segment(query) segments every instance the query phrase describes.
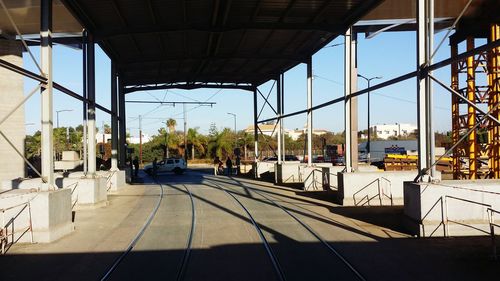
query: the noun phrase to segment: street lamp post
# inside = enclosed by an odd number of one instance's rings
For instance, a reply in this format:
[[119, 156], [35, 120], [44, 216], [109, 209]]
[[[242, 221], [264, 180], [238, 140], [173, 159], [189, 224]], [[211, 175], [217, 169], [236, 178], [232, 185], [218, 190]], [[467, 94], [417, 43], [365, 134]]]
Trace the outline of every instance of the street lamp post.
[[[370, 139], [371, 141], [370, 134], [370, 91], [368, 91], [367, 96], [367, 121], [368, 125], [367, 130], [367, 144], [366, 148], [367, 152], [367, 159], [368, 163], [371, 163], [371, 159], [370, 154], [371, 150], [370, 149]], [[360, 78], [365, 79], [367, 82], [367, 87], [370, 88], [370, 82], [373, 80], [378, 79], [382, 79], [382, 77], [378, 76], [370, 78], [368, 78], [360, 74], [356, 75]]]
[[232, 113], [227, 112], [229, 113], [226, 114], [232, 115], [234, 119], [234, 125], [235, 141], [235, 149], [237, 146], [237, 136], [236, 121], [236, 114]]
[[61, 110], [57, 110], [56, 113], [56, 127], [59, 128], [59, 113], [62, 112], [70, 112], [74, 110], [71, 109], [65, 109]]

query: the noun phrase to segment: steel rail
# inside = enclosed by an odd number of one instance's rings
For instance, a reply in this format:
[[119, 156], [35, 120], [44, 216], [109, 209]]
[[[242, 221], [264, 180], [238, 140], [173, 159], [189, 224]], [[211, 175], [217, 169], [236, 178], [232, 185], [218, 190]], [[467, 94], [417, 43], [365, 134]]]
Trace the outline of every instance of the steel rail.
[[120, 255], [106, 272], [101, 278], [100, 281], [108, 280], [113, 272], [114, 272], [119, 265], [124, 259], [132, 250], [143, 235], [155, 216], [159, 208], [163, 198], [164, 190], [162, 184], [158, 183], [160, 187], [161, 192], [156, 205], [152, 211], [144, 224], [140, 230], [124, 252]]
[[243, 188], [251, 190], [256, 193], [263, 198], [283, 211], [295, 220], [308, 231], [323, 244], [326, 248], [343, 262], [356, 276], [359, 280], [366, 281], [366, 280], [361, 274], [361, 273], [356, 270], [353, 265], [352, 265], [336, 250], [323, 238], [307, 224], [300, 219], [284, 207], [268, 197], [258, 190], [258, 189], [250, 187], [247, 185], [240, 183]]
[[177, 276], [176, 280], [179, 281], [183, 280], [185, 275], [186, 270], [186, 266], [189, 260], [190, 255], [191, 251], [193, 238], [196, 225], [195, 226], [196, 220], [196, 216], [194, 200], [192, 193], [186, 185], [183, 185], [183, 186], [189, 195], [190, 197], [192, 214], [191, 225], [189, 236], [186, 247]]
[[280, 265], [276, 256], [269, 243], [265, 237], [261, 229], [247, 208], [230, 192], [229, 192], [224, 188], [222, 186], [211, 180], [207, 180], [217, 188], [222, 191], [227, 195], [234, 199], [247, 215], [257, 232], [259, 236], [262, 241], [266, 251], [271, 261], [276, 273], [279, 280], [284, 281], [286, 280], [284, 273]]

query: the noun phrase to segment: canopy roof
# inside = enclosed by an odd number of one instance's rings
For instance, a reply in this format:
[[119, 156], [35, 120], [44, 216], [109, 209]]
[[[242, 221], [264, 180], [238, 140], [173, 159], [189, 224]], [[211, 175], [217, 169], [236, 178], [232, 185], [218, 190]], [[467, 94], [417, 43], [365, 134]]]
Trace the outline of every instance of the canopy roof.
[[[348, 27], [358, 22], [360, 31], [371, 32], [396, 24], [395, 29], [400, 30], [414, 29], [415, 0], [192, 0], [61, 0], [54, 0], [54, 32], [81, 32], [83, 26], [88, 29], [95, 39], [116, 64], [126, 86], [133, 87], [171, 83], [189, 88], [215, 83], [220, 86], [225, 83], [234, 87], [259, 85], [302, 62], [339, 35], [343, 34]], [[37, 34], [39, 25], [39, 0], [4, 0], [22, 34]], [[469, 0], [435, 0], [436, 18], [448, 25], [458, 15]], [[477, 14], [477, 10], [487, 3], [495, 3], [495, 0], [475, 0], [467, 12], [466, 16]], [[0, 17], [0, 34], [16, 34], [5, 17]]]

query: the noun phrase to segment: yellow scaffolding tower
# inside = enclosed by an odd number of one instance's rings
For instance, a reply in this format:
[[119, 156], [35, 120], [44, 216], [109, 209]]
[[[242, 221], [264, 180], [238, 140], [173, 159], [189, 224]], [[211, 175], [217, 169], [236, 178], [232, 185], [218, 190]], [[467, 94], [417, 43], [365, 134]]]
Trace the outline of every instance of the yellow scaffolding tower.
[[[453, 174], [455, 179], [468, 179], [491, 178], [500, 179], [500, 127], [492, 120], [478, 126], [478, 122], [483, 122], [484, 116], [478, 112], [474, 107], [466, 103], [465, 100], [477, 106], [487, 106], [493, 117], [500, 118], [500, 48], [495, 48], [490, 51], [481, 53], [475, 56], [471, 56], [462, 61], [451, 64], [451, 87], [462, 94], [462, 98], [452, 96], [452, 139], [454, 143], [458, 142], [461, 136], [468, 132], [467, 142], [462, 145], [457, 146], [453, 152]], [[490, 29], [488, 41], [492, 42], [500, 39], [500, 24], [493, 24]], [[475, 37], [466, 37], [466, 50], [472, 50], [475, 46]], [[451, 46], [452, 56], [456, 56], [458, 52], [458, 42], [453, 42]], [[478, 132], [487, 132], [487, 140], [480, 141]], [[460, 80], [461, 76], [465, 76], [465, 85], [460, 88]]]

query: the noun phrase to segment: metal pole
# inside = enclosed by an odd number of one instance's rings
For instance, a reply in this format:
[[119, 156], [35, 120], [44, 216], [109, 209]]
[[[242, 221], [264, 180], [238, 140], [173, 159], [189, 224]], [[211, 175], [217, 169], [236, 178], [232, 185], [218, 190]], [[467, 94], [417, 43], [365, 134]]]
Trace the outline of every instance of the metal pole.
[[428, 35], [428, 30], [426, 27], [426, 6], [427, 0], [417, 0], [417, 67], [420, 72], [417, 78], [417, 110], [418, 140], [418, 167], [419, 171], [427, 170], [430, 166], [430, 160], [428, 138], [428, 119], [427, 121], [428, 102], [427, 89], [426, 84], [427, 74], [424, 73], [426, 64], [426, 56], [428, 49], [428, 44], [426, 44]]
[[[254, 113], [254, 158], [254, 162], [257, 163], [259, 159], [258, 144], [258, 110], [257, 93], [257, 89], [254, 89], [253, 101]], [[255, 171], [255, 177], [257, 177], [257, 171]], [[255, 169], [257, 168], [256, 166]]]
[[307, 154], [308, 160], [307, 164], [308, 166], [312, 166], [312, 129], [313, 131], [312, 124], [312, 89], [312, 56], [307, 59], [307, 110], [308, 108], [307, 115]]
[[88, 117], [88, 122], [87, 126], [88, 130], [88, 172], [92, 175], [94, 175], [96, 171], [96, 136], [95, 95], [95, 47], [94, 40], [92, 34], [88, 34], [87, 51], [87, 81], [88, 99], [89, 101], [87, 113]]
[[[368, 91], [367, 96], [367, 148], [366, 146], [367, 152], [367, 161], [370, 165], [371, 161], [371, 140], [370, 135], [371, 137], [370, 128], [370, 91]], [[370, 78], [367, 83], [368, 88], [370, 88], [370, 84], [371, 80]]]
[[126, 168], [126, 158], [127, 154], [126, 147], [126, 113], [125, 98], [124, 85], [123, 76], [119, 75], [118, 99], [119, 121], [119, 150], [120, 148], [119, 155], [120, 165], [122, 168]]
[[[478, 131], [474, 130], [470, 132], [468, 140], [469, 160], [469, 179], [477, 179], [477, 132]], [[475, 71], [475, 61], [474, 56], [467, 57], [467, 98], [470, 102], [475, 103], [476, 98]], [[469, 129], [474, 127], [476, 122], [476, 110], [472, 105], [468, 105], [467, 123]], [[470, 50], [474, 48], [474, 38], [468, 36], [467, 41], [467, 50]]]
[[114, 171], [118, 170], [118, 104], [117, 87], [116, 64], [111, 60], [111, 109], [112, 113], [111, 120], [111, 134], [112, 134], [111, 138], [112, 144], [111, 142], [112, 147], [111, 160], [111, 169]]
[[[433, 121], [433, 113], [434, 109], [433, 102], [433, 84], [431, 79], [428, 77], [426, 78], [427, 98], [427, 113], [428, 131], [427, 138], [429, 153], [429, 164], [433, 163], [435, 159], [435, 141]], [[427, 18], [428, 16], [427, 25], [427, 40], [428, 44], [426, 54], [427, 65], [432, 65], [433, 61], [434, 39], [434, 0], [428, 0], [427, 7]], [[436, 166], [431, 164], [430, 168], [430, 172], [431, 178], [434, 178], [436, 174]], [[428, 75], [432, 75], [433, 71], [429, 71]]]
[[[86, 176], [88, 169], [88, 158], [87, 149], [88, 145], [87, 130], [87, 123], [88, 117], [87, 113], [88, 105], [84, 100], [83, 103], [83, 136], [82, 140], [83, 154], [83, 171]], [[82, 81], [83, 89], [83, 95], [84, 99], [88, 99], [87, 84], [87, 36], [88, 34], [86, 30], [84, 30], [82, 36], [82, 55], [83, 63], [82, 61], [83, 69], [83, 83]]]
[[[280, 125], [282, 140], [282, 151], [283, 157], [282, 161], [285, 162], [286, 160], [286, 154], [285, 137], [285, 133], [284, 129], [285, 127], [283, 118], [281, 118]], [[284, 113], [285, 96], [284, 95], [285, 92], [284, 87], [284, 74], [283, 72], [280, 76], [281, 82], [281, 115], [285, 114]]]
[[351, 58], [352, 26], [345, 32], [344, 55], [344, 98], [345, 96], [344, 105], [344, 116], [345, 138], [345, 143], [344, 156], [346, 172], [351, 172], [352, 170], [351, 139], [351, 124], [350, 120], [351, 110], [351, 81]]
[[184, 130], [184, 158], [187, 163], [187, 116], [186, 105], [184, 102], [183, 107], [183, 112]]
[[42, 86], [41, 95], [41, 111], [42, 115], [41, 122], [41, 166], [43, 182], [41, 189], [48, 192], [54, 185], [54, 175], [53, 166], [54, 168], [53, 149], [54, 145], [53, 138], [53, 83], [52, 60], [52, 39], [51, 35], [52, 29], [52, 0], [41, 0], [40, 4], [41, 12], [40, 18], [41, 20], [40, 26], [41, 46], [40, 55], [41, 53], [41, 66], [43, 73], [47, 79], [47, 84]]
[[[451, 99], [452, 103], [451, 107], [452, 115], [452, 143], [456, 144], [460, 137], [460, 108], [459, 97], [456, 95], [452, 95]], [[453, 171], [453, 179], [460, 179], [461, 170], [460, 153], [457, 146], [453, 151], [452, 161]], [[458, 92], [459, 90], [459, 63], [454, 61], [451, 65], [451, 88]], [[458, 45], [452, 41], [451, 46], [451, 54], [453, 57], [458, 55]]]
[[142, 164], [142, 149], [143, 151], [142, 142], [142, 117], [143, 116], [139, 115], [139, 138], [140, 142], [139, 149], [139, 163]]
[[277, 121], [278, 131], [276, 135], [277, 135], [277, 163], [281, 165], [282, 159], [282, 153], [281, 148], [282, 150], [281, 141], [282, 136], [281, 123], [281, 113], [282, 115], [281, 108], [281, 80], [279, 75], [276, 80], [277, 85], [276, 89], [277, 99], [277, 115], [278, 119]]

